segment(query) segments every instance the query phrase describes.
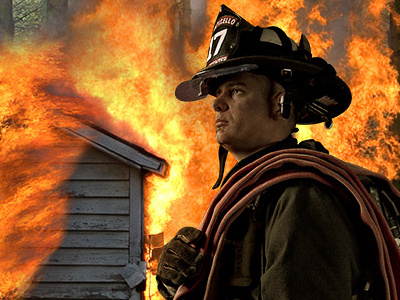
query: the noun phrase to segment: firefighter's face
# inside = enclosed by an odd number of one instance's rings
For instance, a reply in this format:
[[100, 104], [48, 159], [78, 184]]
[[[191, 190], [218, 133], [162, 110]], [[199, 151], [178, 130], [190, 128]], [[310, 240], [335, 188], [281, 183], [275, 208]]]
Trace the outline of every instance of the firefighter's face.
[[221, 83], [217, 88], [215, 94], [215, 99], [211, 105], [216, 113], [216, 140], [235, 156], [239, 160], [254, 152], [258, 151], [276, 141], [276, 130], [278, 130], [275, 118], [276, 108], [275, 101], [270, 101], [273, 96], [271, 92], [271, 81], [265, 76], [247, 72], [234, 75]]

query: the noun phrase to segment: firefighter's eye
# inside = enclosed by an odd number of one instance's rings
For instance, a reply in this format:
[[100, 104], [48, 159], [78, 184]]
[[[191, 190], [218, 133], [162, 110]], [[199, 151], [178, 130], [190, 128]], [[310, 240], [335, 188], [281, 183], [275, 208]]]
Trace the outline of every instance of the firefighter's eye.
[[238, 94], [239, 94], [243, 91], [241, 89], [237, 88], [232, 88], [231, 93], [232, 96]]

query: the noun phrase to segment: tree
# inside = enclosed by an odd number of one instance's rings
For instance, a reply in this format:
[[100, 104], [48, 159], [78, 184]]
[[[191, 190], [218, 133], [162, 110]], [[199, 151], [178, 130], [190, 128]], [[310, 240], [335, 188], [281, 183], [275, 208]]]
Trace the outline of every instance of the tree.
[[13, 0], [13, 12], [15, 28], [15, 39], [19, 40], [28, 39], [41, 31], [46, 20], [46, 16], [44, 6], [44, 0]]
[[6, 42], [12, 40], [14, 36], [14, 23], [12, 9], [13, 9], [12, 0], [0, 0], [0, 43]]

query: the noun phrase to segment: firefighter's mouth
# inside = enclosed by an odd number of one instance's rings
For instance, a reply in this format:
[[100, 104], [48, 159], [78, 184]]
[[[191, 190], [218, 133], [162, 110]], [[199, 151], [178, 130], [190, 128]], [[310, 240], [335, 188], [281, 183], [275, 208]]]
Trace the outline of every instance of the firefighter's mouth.
[[229, 122], [223, 119], [216, 119], [215, 124], [217, 128], [219, 127], [226, 126], [228, 123]]

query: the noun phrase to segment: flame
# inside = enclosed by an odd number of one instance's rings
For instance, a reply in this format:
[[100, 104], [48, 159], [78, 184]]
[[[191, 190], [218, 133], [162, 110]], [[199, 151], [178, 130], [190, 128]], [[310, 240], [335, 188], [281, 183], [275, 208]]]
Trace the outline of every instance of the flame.
[[[387, 3], [382, 1], [365, 1], [353, 7], [343, 0], [341, 4], [321, 1], [311, 4], [302, 0], [268, 1], [208, 1], [206, 10], [207, 18], [203, 30], [191, 29], [202, 37], [196, 42], [190, 30], [177, 35], [175, 23], [179, 10], [175, 0], [161, 1], [152, 0], [144, 2], [102, 0], [92, 12], [75, 17], [67, 40], [61, 45], [50, 44], [1, 53], [5, 58], [0, 65], [2, 76], [0, 91], [5, 101], [1, 113], [3, 127], [1, 131], [2, 155], [9, 158], [1, 169], [3, 175], [11, 178], [0, 189], [6, 201], [2, 202], [1, 211], [8, 234], [0, 239], [3, 246], [10, 237], [19, 237], [18, 218], [30, 216], [30, 211], [45, 213], [35, 215], [34, 220], [27, 220], [26, 224], [36, 224], [28, 230], [45, 230], [54, 224], [65, 222], [53, 208], [56, 202], [57, 212], [65, 210], [65, 199], [56, 192], [61, 181], [68, 177], [70, 170], [57, 171], [49, 164], [39, 168], [32, 168], [26, 164], [32, 149], [45, 149], [60, 140], [59, 133], [50, 128], [54, 125], [61, 127], [79, 125], [67, 118], [59, 118], [59, 106], [63, 115], [100, 115], [95, 121], [100, 127], [120, 120], [126, 123], [116, 134], [155, 153], [168, 161], [170, 168], [167, 178], [148, 175], [146, 185], [146, 232], [153, 234], [163, 231], [167, 240], [182, 226], [196, 226], [200, 221], [214, 192], [209, 190], [217, 176], [217, 147], [214, 140], [213, 114], [210, 108], [211, 98], [191, 104], [178, 102], [173, 95], [176, 85], [204, 66], [210, 33], [220, 5], [224, 3], [250, 22], [261, 26], [276, 25], [286, 31], [291, 38], [298, 42], [303, 31], [308, 38], [314, 55], [335, 61], [335, 66], [340, 76], [348, 82], [353, 93], [353, 103], [348, 111], [334, 120], [334, 127], [328, 131], [321, 125], [301, 126], [298, 139], [313, 138], [322, 142], [335, 156], [381, 173], [392, 179], [398, 176], [399, 139], [392, 130], [399, 108], [397, 72], [390, 64], [391, 51], [382, 30], [386, 26], [382, 13], [388, 9]], [[9, 296], [16, 296], [28, 285], [30, 277], [49, 252], [35, 252], [26, 259], [22, 256], [8, 258], [2, 265], [4, 275], [13, 272], [15, 276], [1, 278], [11, 284], [1, 293], [5, 295], [17, 287], [18, 292]], [[73, 84], [74, 96], [57, 96], [43, 89], [45, 85], [59, 80]], [[154, 278], [149, 275], [146, 298], [159, 299]], [[20, 175], [32, 169], [36, 170], [11, 190], [10, 184], [18, 181]], [[48, 244], [56, 248], [62, 237], [48, 234]], [[45, 199], [57, 199], [39, 204], [32, 198]], [[23, 260], [28, 267], [11, 268]], [[21, 208], [14, 215], [9, 212], [13, 206]], [[5, 172], [13, 168], [21, 171], [12, 175]], [[104, 106], [107, 112], [93, 104], [97, 101]], [[55, 157], [62, 155], [56, 151], [48, 151]], [[35, 241], [27, 240], [23, 243], [35, 245]], [[73, 158], [80, 153], [69, 153]], [[30, 105], [35, 108], [29, 115]], [[45, 218], [52, 222], [43, 224]], [[22, 278], [19, 282], [11, 278]], [[338, 59], [337, 53], [344, 53]]]
[[[322, 140], [334, 151], [334, 155], [377, 172], [384, 174], [391, 179], [396, 178], [399, 167], [398, 158], [399, 154], [399, 140], [389, 130], [392, 123], [398, 112], [399, 106], [398, 97], [399, 87], [396, 81], [397, 72], [390, 64], [390, 59], [373, 46], [377, 42], [371, 38], [365, 39], [356, 36], [351, 38], [348, 45], [348, 65], [354, 73], [349, 83], [354, 96], [352, 104], [345, 116], [339, 118], [335, 121], [337, 124], [334, 129], [324, 134], [321, 130], [314, 127], [314, 132], [320, 135]], [[340, 141], [334, 136], [341, 136]]]
[[62, 45], [58, 43], [47, 43], [43, 41], [39, 44], [35, 43], [11, 46], [1, 49], [0, 76], [0, 99], [1, 103], [0, 118], [0, 154], [3, 158], [0, 164], [0, 174], [2, 179], [0, 185], [0, 225], [2, 229], [0, 238], [0, 299], [13, 299], [21, 297], [30, 285], [34, 275], [49, 255], [57, 249], [63, 237], [61, 229], [65, 227], [65, 214], [68, 198], [62, 189], [63, 183], [74, 170], [71, 164], [60, 164], [60, 161], [72, 162], [77, 160], [85, 147], [59, 147], [73, 143], [79, 146], [62, 128], [78, 129], [81, 124], [79, 120], [83, 118], [89, 121], [94, 121], [98, 118], [106, 122], [111, 121], [103, 107], [92, 97], [77, 93], [73, 86], [73, 82], [65, 68], [65, 56], [61, 50]]
[[327, 24], [327, 19], [321, 15], [321, 9], [326, 8], [321, 4], [317, 4], [319, 5], [314, 6], [308, 16], [308, 19], [312, 22], [317, 22], [324, 26]]
[[[388, 26], [383, 16], [388, 8], [386, 2], [382, 1], [375, 2], [362, 2], [355, 12], [349, 15], [350, 34], [346, 39], [346, 56], [340, 63], [338, 70], [339, 74], [348, 82], [353, 95], [352, 104], [345, 114], [335, 119], [333, 128], [327, 132], [319, 125], [311, 126], [312, 136], [328, 146], [332, 154], [342, 159], [362, 166], [371, 170], [386, 175], [390, 180], [398, 177], [399, 163], [399, 143], [398, 132], [394, 125], [399, 109], [399, 85], [397, 80], [398, 72], [391, 64], [391, 58], [392, 50], [389, 49], [386, 35], [381, 33], [384, 28]], [[369, 22], [365, 25], [365, 19]]]
[[60, 183], [71, 173], [71, 169], [57, 167], [53, 162], [57, 157], [74, 158], [79, 155], [79, 151], [67, 151], [63, 153], [52, 146], [66, 137], [57, 127], [75, 127], [77, 122], [66, 115], [75, 114], [75, 109], [82, 113], [89, 112], [73, 97], [59, 97], [45, 92], [48, 85], [68, 76], [59, 66], [61, 56], [57, 45], [42, 44], [42, 46], [26, 45], [22, 48], [10, 47], [1, 51], [0, 74], [0, 99], [1, 103], [0, 120], [0, 154], [3, 158], [0, 167], [1, 180], [0, 187], [0, 225], [2, 229], [0, 237], [0, 298], [12, 299], [23, 294], [40, 264], [59, 244], [62, 238], [62, 232], [50, 229], [55, 226], [60, 227], [65, 221], [63, 215], [67, 198], [59, 190]]
[[[208, 109], [209, 103], [201, 103], [199, 107], [188, 106], [175, 100], [173, 95], [177, 80], [180, 76], [179, 71], [173, 67], [174, 62], [170, 60], [171, 41], [173, 37], [171, 30], [172, 25], [169, 16], [174, 7], [172, 0], [161, 4], [157, 1], [150, 1], [148, 6], [140, 5], [141, 13], [132, 18], [131, 12], [139, 9], [138, 4], [112, 1], [103, 1], [92, 15], [82, 17], [74, 23], [74, 32], [69, 53], [80, 53], [79, 58], [70, 61], [68, 66], [78, 89], [102, 99], [110, 114], [119, 120], [126, 120], [141, 137], [141, 141], [134, 141], [140, 144], [143, 140], [170, 164], [169, 174], [167, 178], [149, 177], [148, 182], [146, 210], [148, 216], [147, 231], [154, 233], [165, 230], [170, 226], [171, 232], [168, 236], [185, 224], [199, 221], [202, 213], [195, 208], [192, 215], [181, 215], [182, 206], [200, 205], [210, 197], [209, 187], [217, 172], [213, 157], [207, 157], [204, 167], [195, 164], [193, 160], [202, 161], [200, 153], [217, 153], [207, 124], [200, 123], [202, 119], [213, 119], [212, 113]], [[195, 181], [203, 184], [196, 185], [186, 181]], [[93, 24], [101, 24], [99, 29]], [[173, 202], [177, 207], [171, 208]], [[98, 34], [100, 27], [102, 35]], [[91, 29], [82, 30], [82, 27]], [[119, 16], [117, 21], [115, 15]]]

